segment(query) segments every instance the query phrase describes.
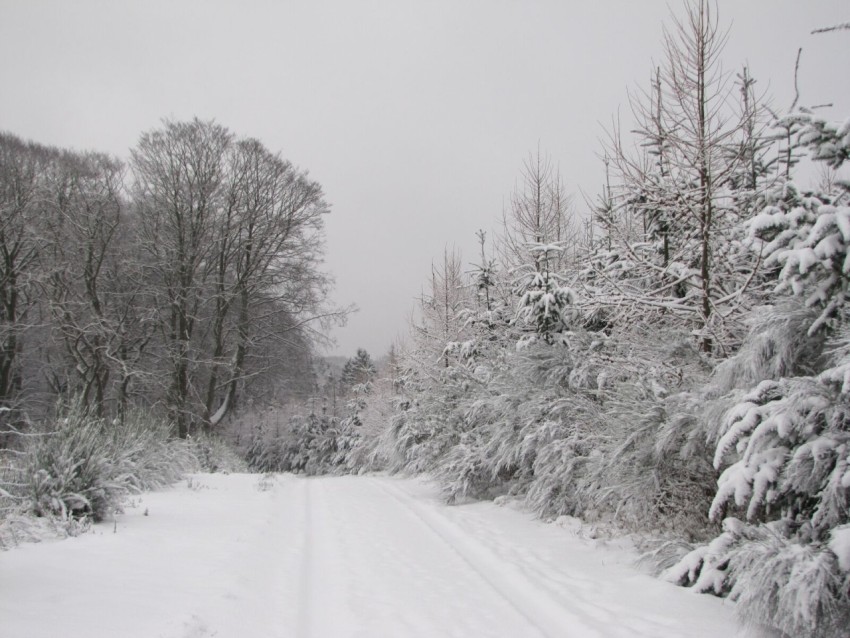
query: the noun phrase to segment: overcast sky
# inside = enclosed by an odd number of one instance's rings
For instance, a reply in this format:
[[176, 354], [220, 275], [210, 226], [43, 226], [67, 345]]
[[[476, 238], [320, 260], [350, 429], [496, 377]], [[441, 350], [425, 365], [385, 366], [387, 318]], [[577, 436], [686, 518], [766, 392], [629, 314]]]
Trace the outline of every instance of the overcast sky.
[[[599, 141], [619, 108], [621, 120], [628, 121], [627, 90], [645, 85], [661, 52], [661, 29], [670, 12], [665, 0], [389, 0], [75, 1], [0, 0], [0, 129], [46, 144], [104, 151], [126, 158], [142, 132], [159, 126], [161, 118], [213, 118], [239, 135], [256, 137], [321, 182], [333, 211], [327, 220], [327, 267], [336, 277], [335, 301], [361, 307], [346, 328], [336, 331], [337, 353], [350, 357], [359, 345], [379, 357], [406, 327], [407, 319], [435, 258], [447, 243], [463, 250], [465, 263], [475, 259], [475, 230], [494, 230], [526, 157], [539, 147], [554, 160], [582, 210], [581, 191], [593, 198], [602, 182]], [[850, 21], [848, 0], [719, 0], [721, 22], [732, 27], [724, 58], [730, 71], [745, 62], [780, 110], [791, 103], [796, 48], [804, 47], [799, 80], [803, 104], [835, 103], [834, 119], [850, 116], [850, 32], [812, 36], [812, 29]], [[673, 0], [668, 5], [678, 12], [682, 5]]]

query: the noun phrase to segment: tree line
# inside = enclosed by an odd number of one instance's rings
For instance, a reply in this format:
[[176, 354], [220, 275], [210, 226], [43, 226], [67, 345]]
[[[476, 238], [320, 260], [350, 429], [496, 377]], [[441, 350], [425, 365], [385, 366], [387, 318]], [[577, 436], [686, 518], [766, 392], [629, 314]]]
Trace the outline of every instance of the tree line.
[[320, 184], [257, 140], [238, 136], [216, 122], [196, 120], [163, 122], [161, 127], [142, 134], [127, 163], [102, 153], [70, 151], [24, 141], [9, 133], [0, 133], [0, 407], [6, 428], [18, 429], [54, 409], [58, 402], [77, 401], [93, 415], [120, 418], [134, 406], [157, 411], [174, 423], [179, 437], [214, 426], [242, 404], [310, 391], [311, 347], [326, 326], [345, 315], [328, 304], [329, 275], [322, 270], [324, 219], [329, 211]]
[[[727, 36], [710, 1], [695, 0], [663, 30], [664, 55], [647, 86], [630, 94], [632, 124], [612, 126], [602, 152], [607, 179], [586, 221], [576, 215], [558, 172], [543, 153], [528, 157], [495, 239], [479, 233], [480, 253], [468, 267], [458, 252], [447, 248], [434, 264], [402, 357], [399, 406], [379, 448], [389, 469], [430, 472], [438, 478], [449, 501], [505, 495], [520, 498], [542, 516], [575, 515], [588, 523], [654, 536], [645, 546], [659, 572], [672, 582], [737, 600], [742, 618], [798, 636], [844, 635], [850, 615], [850, 484], [848, 478], [850, 431], [847, 294], [850, 269], [850, 184], [839, 172], [850, 157], [850, 127], [793, 104], [787, 116], [773, 111], [748, 67], [729, 73], [721, 62]], [[808, 180], [799, 166], [807, 157], [816, 169]]]

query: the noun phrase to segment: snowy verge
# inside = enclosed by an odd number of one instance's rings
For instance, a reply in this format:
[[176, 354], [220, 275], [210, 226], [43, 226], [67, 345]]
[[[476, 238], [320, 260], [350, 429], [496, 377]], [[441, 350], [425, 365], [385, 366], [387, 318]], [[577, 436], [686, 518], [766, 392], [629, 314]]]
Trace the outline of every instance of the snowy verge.
[[618, 547], [610, 551], [561, 527], [538, 522], [530, 514], [486, 502], [450, 507], [441, 504], [438, 489], [423, 481], [380, 476], [304, 478], [290, 475], [195, 475], [173, 487], [140, 496], [124, 515], [92, 526], [91, 531], [66, 541], [22, 545], [0, 556], [0, 624], [4, 638], [113, 638], [253, 638], [340, 638], [359, 636], [589, 637], [655, 638], [755, 636], [737, 629], [731, 604], [715, 598], [699, 596], [636, 571], [626, 563], [631, 559]]

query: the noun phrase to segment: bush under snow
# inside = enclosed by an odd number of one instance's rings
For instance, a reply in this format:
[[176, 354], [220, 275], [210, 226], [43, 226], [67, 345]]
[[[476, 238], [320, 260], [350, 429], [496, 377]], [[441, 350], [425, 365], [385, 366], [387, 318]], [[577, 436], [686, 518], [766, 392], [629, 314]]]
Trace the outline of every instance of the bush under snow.
[[183, 473], [198, 469], [197, 460], [187, 442], [173, 439], [170, 426], [134, 412], [121, 421], [109, 421], [88, 415], [77, 405], [51, 427], [29, 434], [22, 449], [16, 453], [7, 450], [3, 480], [4, 520], [2, 524], [10, 538], [27, 538], [23, 516], [30, 515], [53, 520], [67, 532], [72, 532], [85, 520], [99, 521], [120, 510], [126, 496], [177, 482]]

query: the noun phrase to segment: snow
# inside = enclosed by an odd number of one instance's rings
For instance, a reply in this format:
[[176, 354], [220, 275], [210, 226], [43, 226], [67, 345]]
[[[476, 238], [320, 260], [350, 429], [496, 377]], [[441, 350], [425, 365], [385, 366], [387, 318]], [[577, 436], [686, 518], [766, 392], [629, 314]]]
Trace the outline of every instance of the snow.
[[227, 411], [229, 404], [230, 395], [228, 393], [221, 405], [218, 409], [210, 418], [210, 424], [213, 426], [217, 425], [225, 415]]
[[835, 212], [835, 222], [841, 234], [842, 239], [846, 243], [850, 242], [850, 207], [838, 207]]
[[829, 548], [836, 556], [838, 560], [840, 568], [845, 572], [850, 572], [850, 525], [844, 525], [831, 531], [831, 538], [829, 542]]
[[23, 545], [0, 555], [0, 634], [5, 638], [158, 638], [224, 638], [433, 636], [533, 638], [537, 636], [691, 638], [746, 636], [733, 621], [734, 605], [716, 598], [695, 594], [639, 572], [630, 566], [631, 555], [576, 536], [563, 526], [538, 522], [525, 512], [487, 502], [448, 507], [440, 503], [436, 488], [422, 481], [378, 476], [313, 478], [247, 475], [196, 475], [176, 488], [145, 495], [116, 520], [93, 526], [92, 531], [72, 539]]
[[768, 206], [760, 213], [751, 219], [748, 224], [749, 233], [751, 240], [757, 237], [759, 233], [771, 228], [781, 228], [785, 222], [785, 215], [777, 206]]

